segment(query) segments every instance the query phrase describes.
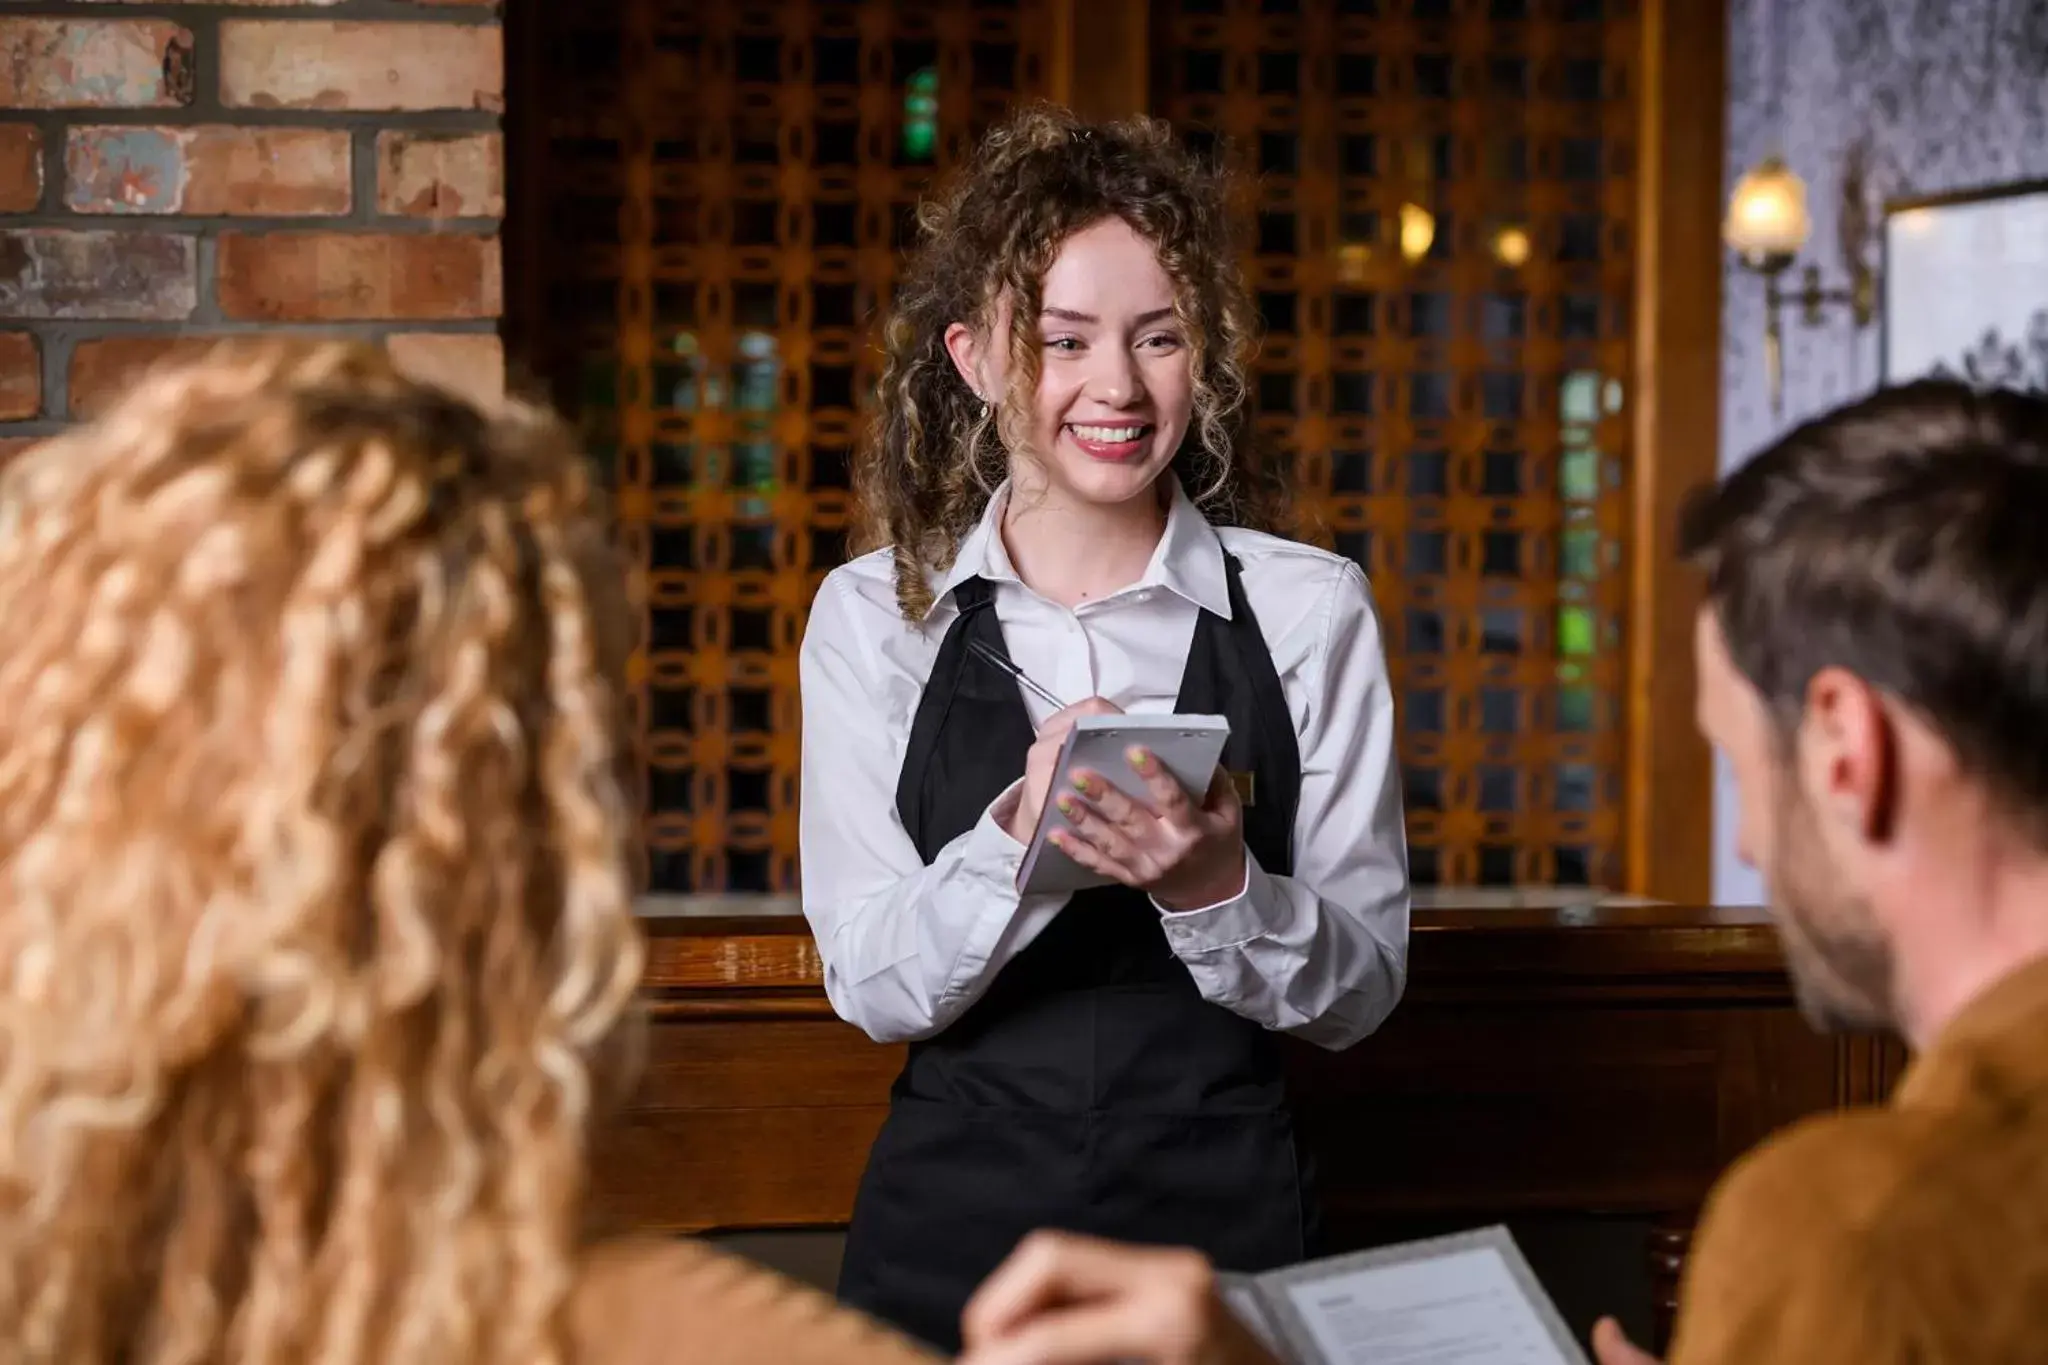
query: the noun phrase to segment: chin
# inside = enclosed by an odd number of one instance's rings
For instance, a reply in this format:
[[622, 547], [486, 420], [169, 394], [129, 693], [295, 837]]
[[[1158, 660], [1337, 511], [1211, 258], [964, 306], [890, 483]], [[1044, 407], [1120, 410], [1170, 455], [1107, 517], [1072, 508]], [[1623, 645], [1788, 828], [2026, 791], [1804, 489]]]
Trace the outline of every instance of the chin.
[[1082, 501], [1103, 506], [1116, 506], [1145, 495], [1153, 489], [1165, 469], [1165, 465], [1147, 461], [1124, 463], [1083, 459], [1064, 459], [1054, 473], [1056, 482]]

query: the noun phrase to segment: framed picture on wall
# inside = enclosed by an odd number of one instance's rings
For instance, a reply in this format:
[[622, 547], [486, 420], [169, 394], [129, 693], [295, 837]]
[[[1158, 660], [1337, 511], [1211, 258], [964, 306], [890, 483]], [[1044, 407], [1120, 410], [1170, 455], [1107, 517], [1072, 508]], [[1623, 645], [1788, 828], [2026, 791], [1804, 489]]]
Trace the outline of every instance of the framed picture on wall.
[[1977, 384], [2048, 390], [2048, 182], [2035, 182], [1904, 201], [1886, 205], [1883, 230], [1882, 374], [1888, 384], [1934, 375], [1958, 378]]

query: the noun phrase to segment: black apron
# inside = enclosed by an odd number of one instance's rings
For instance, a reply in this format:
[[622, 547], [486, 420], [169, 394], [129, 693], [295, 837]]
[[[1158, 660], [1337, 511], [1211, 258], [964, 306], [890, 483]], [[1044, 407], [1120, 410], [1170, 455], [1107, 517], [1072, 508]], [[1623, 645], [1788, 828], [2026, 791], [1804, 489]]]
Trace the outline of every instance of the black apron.
[[[1198, 1247], [1225, 1271], [1260, 1272], [1309, 1256], [1316, 1236], [1309, 1175], [1296, 1142], [1274, 1037], [1258, 1025], [1204, 999], [1167, 943], [1160, 915], [1143, 892], [1115, 885], [1079, 892], [1028, 948], [1003, 967], [982, 998], [940, 1035], [912, 1046], [857, 1195], [840, 1282], [841, 1299], [947, 1352], [959, 1349], [959, 1316], [972, 1293], [1029, 1231], [1046, 1226], [1128, 1241]], [[959, 615], [944, 638], [913, 723], [897, 793], [899, 815], [927, 864], [1022, 774], [1035, 732], [1015, 681], [968, 651], [970, 638], [1005, 649], [989, 583], [973, 577], [953, 590]], [[1241, 585], [1237, 561], [1226, 560], [1231, 620], [1201, 611], [1175, 707], [1180, 714], [1224, 714], [1232, 724], [1223, 765], [1253, 775], [1253, 802], [1244, 812], [1245, 843], [1266, 871], [1287, 875], [1300, 775], [1298, 747], [1280, 682]]]

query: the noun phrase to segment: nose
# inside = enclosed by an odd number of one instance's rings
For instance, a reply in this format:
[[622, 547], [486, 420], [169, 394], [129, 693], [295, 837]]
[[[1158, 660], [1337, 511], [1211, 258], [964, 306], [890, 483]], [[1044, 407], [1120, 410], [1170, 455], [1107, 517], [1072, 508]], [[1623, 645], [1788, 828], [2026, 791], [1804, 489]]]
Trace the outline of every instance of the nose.
[[1144, 396], [1144, 380], [1135, 356], [1128, 347], [1113, 346], [1100, 348], [1096, 353], [1097, 364], [1091, 377], [1091, 395], [1108, 406], [1120, 408], [1135, 406]]

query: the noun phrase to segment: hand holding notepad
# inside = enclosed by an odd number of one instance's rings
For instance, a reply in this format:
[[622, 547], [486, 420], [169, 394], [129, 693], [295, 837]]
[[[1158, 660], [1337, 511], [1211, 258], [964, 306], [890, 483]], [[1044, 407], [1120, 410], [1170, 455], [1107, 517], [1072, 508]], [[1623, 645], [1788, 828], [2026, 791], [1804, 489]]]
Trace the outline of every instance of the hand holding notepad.
[[[1049, 784], [1049, 792], [1071, 791], [1074, 772], [1084, 770], [1096, 773], [1141, 805], [1152, 801], [1143, 778], [1131, 768], [1127, 755], [1132, 747], [1144, 748], [1197, 802], [1209, 788], [1231, 728], [1223, 716], [1149, 713], [1082, 716], [1076, 719], [1066, 736]], [[1108, 880], [1074, 862], [1049, 840], [1052, 833], [1072, 830], [1055, 799], [1047, 799], [1032, 834], [1015, 883], [1022, 894], [1070, 892], [1107, 884]]]

